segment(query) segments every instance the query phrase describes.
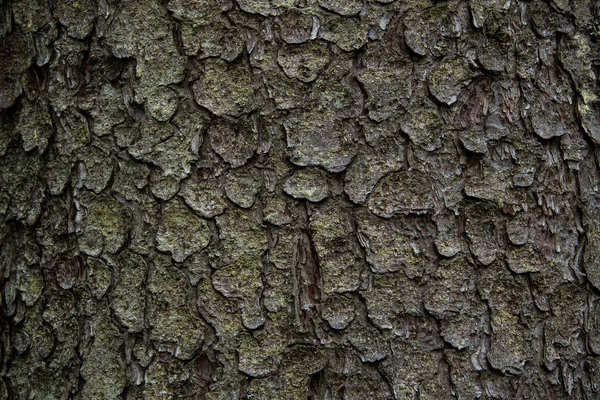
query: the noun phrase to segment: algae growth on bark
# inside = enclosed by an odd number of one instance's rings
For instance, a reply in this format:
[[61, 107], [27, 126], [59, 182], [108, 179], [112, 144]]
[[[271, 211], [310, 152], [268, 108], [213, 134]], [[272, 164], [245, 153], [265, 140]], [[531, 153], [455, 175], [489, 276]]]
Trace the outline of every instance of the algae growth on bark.
[[196, 400], [269, 399], [574, 399], [600, 399], [600, 84], [600, 5], [591, 0], [0, 0], [0, 399], [192, 399]]

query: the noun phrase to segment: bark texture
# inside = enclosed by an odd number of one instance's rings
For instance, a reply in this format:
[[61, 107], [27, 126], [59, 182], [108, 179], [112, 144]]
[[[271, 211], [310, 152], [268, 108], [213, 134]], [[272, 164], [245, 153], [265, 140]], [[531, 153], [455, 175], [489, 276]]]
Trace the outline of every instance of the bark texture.
[[422, 399], [600, 399], [600, 102], [597, 75], [600, 26], [597, 1], [415, 0], [0, 0], [0, 399]]

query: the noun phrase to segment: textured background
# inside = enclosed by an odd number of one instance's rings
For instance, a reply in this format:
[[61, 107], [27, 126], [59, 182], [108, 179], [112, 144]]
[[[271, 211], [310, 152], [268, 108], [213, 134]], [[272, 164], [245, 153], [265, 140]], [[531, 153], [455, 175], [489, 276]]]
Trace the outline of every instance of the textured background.
[[599, 188], [600, 100], [598, 96], [598, 3], [590, 0], [517, 1], [229, 0], [0, 0], [0, 399], [589, 399], [600, 399], [600, 215]]

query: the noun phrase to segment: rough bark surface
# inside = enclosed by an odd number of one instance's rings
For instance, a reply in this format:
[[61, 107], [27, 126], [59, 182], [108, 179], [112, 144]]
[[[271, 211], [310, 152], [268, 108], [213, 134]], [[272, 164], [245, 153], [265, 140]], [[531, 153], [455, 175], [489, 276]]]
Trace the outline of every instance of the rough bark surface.
[[600, 95], [598, 82], [600, 6], [593, 0], [549, 1], [485, 0], [446, 1], [402, 0], [0, 0], [0, 399], [575, 399], [600, 399]]

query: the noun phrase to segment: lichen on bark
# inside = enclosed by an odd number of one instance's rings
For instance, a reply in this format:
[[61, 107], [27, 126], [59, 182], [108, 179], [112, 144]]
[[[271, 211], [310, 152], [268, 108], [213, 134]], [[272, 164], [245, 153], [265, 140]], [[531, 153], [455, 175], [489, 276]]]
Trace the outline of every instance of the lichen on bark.
[[600, 399], [600, 180], [599, 6], [590, 0], [66, 0], [0, 0], [0, 399], [208, 399]]

